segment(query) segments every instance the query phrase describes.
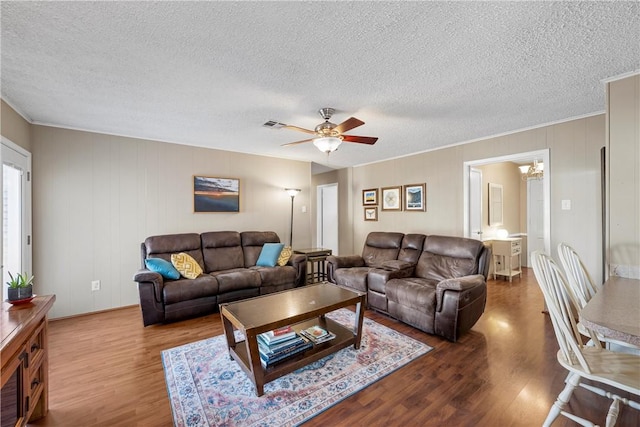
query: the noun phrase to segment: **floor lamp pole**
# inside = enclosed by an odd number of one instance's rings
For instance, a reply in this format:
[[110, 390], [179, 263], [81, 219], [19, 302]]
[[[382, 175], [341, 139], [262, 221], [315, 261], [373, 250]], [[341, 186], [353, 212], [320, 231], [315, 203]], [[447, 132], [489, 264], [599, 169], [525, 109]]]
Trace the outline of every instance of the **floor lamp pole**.
[[302, 190], [293, 188], [288, 188], [284, 190], [290, 195], [291, 199], [291, 205], [290, 226], [290, 231], [289, 246], [292, 247], [293, 225], [294, 202], [294, 199], [297, 194]]
[[291, 206], [290, 225], [290, 231], [289, 246], [292, 246], [293, 225], [293, 218], [294, 204], [294, 200], [295, 196], [293, 194], [291, 197]]

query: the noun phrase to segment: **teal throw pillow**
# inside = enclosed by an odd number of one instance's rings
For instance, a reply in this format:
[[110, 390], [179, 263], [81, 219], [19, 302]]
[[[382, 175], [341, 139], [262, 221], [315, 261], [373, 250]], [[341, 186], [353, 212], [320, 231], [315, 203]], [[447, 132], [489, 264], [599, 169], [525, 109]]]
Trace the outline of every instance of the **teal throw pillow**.
[[276, 266], [278, 259], [283, 248], [285, 244], [277, 243], [265, 243], [262, 249], [258, 259], [256, 263], [257, 266], [270, 267]]
[[172, 263], [160, 258], [149, 258], [145, 260], [145, 264], [148, 269], [152, 271], [160, 273], [164, 278], [176, 280], [180, 278], [180, 274], [176, 268], [172, 264]]

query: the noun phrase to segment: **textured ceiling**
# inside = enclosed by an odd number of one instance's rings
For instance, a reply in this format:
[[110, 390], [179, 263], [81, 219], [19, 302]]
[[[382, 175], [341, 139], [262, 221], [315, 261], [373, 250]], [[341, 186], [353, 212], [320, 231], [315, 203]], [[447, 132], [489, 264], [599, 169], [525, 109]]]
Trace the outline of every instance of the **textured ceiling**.
[[[640, 70], [640, 2], [122, 2], [15, 2], [2, 0], [1, 5], [1, 97], [33, 123], [309, 161], [331, 167], [345, 167], [400, 156], [565, 119], [605, 111], [604, 79]], [[337, 108], [332, 122], [338, 123], [353, 115], [367, 123], [347, 134], [380, 137], [375, 146], [345, 143], [328, 157], [309, 143], [282, 148], [281, 144], [307, 138], [302, 132], [268, 129], [261, 125], [270, 119], [311, 129], [322, 120], [316, 111], [323, 106]]]

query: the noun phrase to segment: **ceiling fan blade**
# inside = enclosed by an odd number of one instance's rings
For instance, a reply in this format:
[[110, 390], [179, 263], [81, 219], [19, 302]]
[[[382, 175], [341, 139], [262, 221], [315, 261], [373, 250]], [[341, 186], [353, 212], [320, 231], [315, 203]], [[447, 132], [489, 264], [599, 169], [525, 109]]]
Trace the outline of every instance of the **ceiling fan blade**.
[[339, 124], [334, 128], [334, 130], [341, 134], [362, 125], [366, 123], [356, 118], [352, 117], [350, 117], [350, 118]]
[[372, 145], [379, 139], [376, 137], [357, 136], [351, 135], [342, 135], [343, 141], [348, 142], [360, 143]]
[[305, 139], [307, 140], [302, 140], [289, 143], [283, 144], [280, 146], [288, 146], [297, 145], [303, 143], [310, 142], [314, 139]]
[[292, 125], [285, 125], [284, 128], [298, 131], [306, 133], [315, 135], [316, 133], [315, 131], [307, 129]]

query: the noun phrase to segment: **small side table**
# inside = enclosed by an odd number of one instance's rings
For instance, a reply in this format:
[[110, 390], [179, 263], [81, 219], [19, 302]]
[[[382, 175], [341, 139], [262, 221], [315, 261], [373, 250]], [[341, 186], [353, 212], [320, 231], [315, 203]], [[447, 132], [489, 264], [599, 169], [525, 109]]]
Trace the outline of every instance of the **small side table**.
[[326, 266], [325, 264], [326, 258], [332, 254], [332, 250], [324, 248], [309, 248], [305, 249], [299, 249], [292, 251], [296, 254], [301, 254], [305, 255], [308, 269], [306, 282], [309, 284], [326, 281]]

